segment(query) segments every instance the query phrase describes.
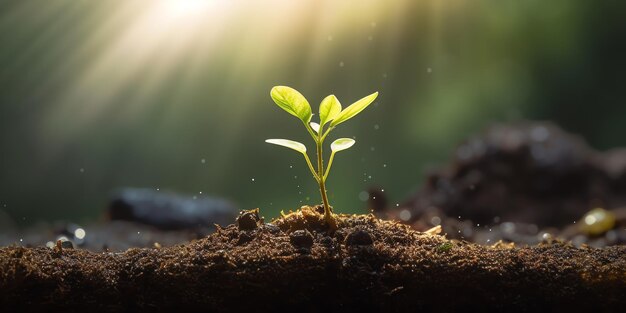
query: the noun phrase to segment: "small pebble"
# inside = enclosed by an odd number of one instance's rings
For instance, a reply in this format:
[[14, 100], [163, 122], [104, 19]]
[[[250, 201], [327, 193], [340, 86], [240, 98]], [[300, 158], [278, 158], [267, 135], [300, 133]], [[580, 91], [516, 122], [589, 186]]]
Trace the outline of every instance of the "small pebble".
[[60, 239], [56, 241], [56, 245], [55, 250], [59, 252], [63, 249], [74, 249], [74, 246], [72, 242], [68, 240], [66, 240]]
[[364, 230], [358, 229], [360, 230], [356, 230], [348, 235], [345, 240], [345, 244], [349, 246], [361, 246], [372, 245], [373, 243], [373, 239], [369, 232]]
[[290, 241], [294, 247], [301, 249], [305, 249], [307, 250], [311, 248], [313, 244], [313, 237], [311, 233], [307, 230], [297, 230], [290, 234]]
[[237, 223], [240, 231], [241, 230], [252, 230], [257, 228], [258, 226], [258, 221], [260, 220], [259, 216], [259, 212], [258, 208], [253, 210], [245, 211], [241, 211], [239, 216], [237, 219]]
[[277, 226], [271, 223], [266, 223], [265, 225], [264, 223], [264, 228], [272, 234], [277, 234], [281, 232], [281, 229]]

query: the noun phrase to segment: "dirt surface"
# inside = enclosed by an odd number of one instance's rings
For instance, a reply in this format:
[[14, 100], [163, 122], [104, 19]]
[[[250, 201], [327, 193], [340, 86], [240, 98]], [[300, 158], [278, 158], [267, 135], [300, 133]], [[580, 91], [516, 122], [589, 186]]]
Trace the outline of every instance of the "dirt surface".
[[406, 225], [377, 219], [370, 215], [338, 215], [339, 229], [330, 235], [324, 226], [318, 208], [304, 207], [270, 223], [264, 223], [254, 211], [243, 214], [238, 223], [218, 230], [206, 238], [168, 248], [130, 249], [122, 253], [95, 253], [80, 249], [6, 247], [0, 248], [0, 312], [61, 310], [68, 311], [184, 311], [251, 312], [274, 310], [278, 312], [386, 311], [413, 312], [418, 310], [441, 311], [463, 310], [554, 311], [619, 311], [626, 306], [626, 246], [617, 246], [598, 249], [585, 247], [579, 248], [560, 242], [546, 242], [535, 246], [518, 247], [503, 243], [487, 246], [448, 240], [439, 234], [417, 232]]

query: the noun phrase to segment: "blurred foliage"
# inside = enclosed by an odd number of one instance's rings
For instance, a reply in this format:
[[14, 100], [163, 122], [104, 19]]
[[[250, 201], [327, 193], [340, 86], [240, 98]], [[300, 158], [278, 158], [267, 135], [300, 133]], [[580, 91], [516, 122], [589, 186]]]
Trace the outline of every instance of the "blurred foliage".
[[0, 208], [24, 225], [39, 219], [92, 219], [101, 215], [110, 191], [121, 186], [150, 187], [198, 195], [217, 195], [233, 199], [243, 208], [259, 207], [266, 217], [276, 216], [279, 211], [318, 201], [318, 191], [298, 155], [277, 153], [262, 140], [288, 134], [290, 139], [304, 140], [307, 135], [296, 121], [286, 123], [268, 95], [273, 85], [289, 85], [301, 91], [316, 108], [323, 96], [333, 93], [345, 104], [374, 91], [381, 91], [378, 101], [356, 122], [337, 130], [337, 136], [357, 136], [356, 147], [339, 158], [329, 183], [331, 201], [340, 212], [363, 212], [366, 206], [357, 195], [370, 186], [382, 187], [394, 204], [420, 185], [425, 169], [445, 162], [460, 140], [492, 123], [522, 119], [548, 119], [586, 137], [597, 149], [626, 145], [626, 94], [624, 86], [626, 69], [626, 1], [475, 1], [399, 0], [377, 1], [207, 1], [45, 1], [2, 1], [0, 5]]

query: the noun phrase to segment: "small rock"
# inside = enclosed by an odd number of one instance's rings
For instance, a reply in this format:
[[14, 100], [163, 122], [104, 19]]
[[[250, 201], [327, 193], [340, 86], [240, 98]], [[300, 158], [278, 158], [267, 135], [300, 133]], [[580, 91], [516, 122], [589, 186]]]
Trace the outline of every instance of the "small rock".
[[69, 241], [62, 241], [61, 244], [62, 248], [65, 249], [74, 249], [74, 246], [72, 242], [68, 240]]
[[257, 207], [257, 209], [245, 211], [241, 211], [239, 216], [237, 219], [237, 225], [238, 223], [239, 230], [252, 230], [257, 228], [258, 227], [258, 223], [260, 220], [259, 214], [259, 210]]
[[72, 242], [68, 240], [64, 240], [60, 239], [56, 241], [56, 244], [54, 250], [58, 252], [60, 252], [64, 249], [74, 249], [74, 246]]
[[359, 229], [347, 235], [346, 239], [345, 240], [345, 244], [349, 246], [361, 246], [372, 245], [373, 243], [373, 239], [371, 235], [368, 231], [360, 229]]
[[313, 237], [311, 233], [307, 230], [297, 230], [290, 234], [290, 242], [297, 248], [301, 249], [305, 249], [307, 250], [311, 248], [313, 244]]
[[277, 234], [281, 232], [281, 229], [277, 226], [271, 223], [266, 223], [265, 225], [264, 223], [264, 228], [269, 232], [272, 234]]

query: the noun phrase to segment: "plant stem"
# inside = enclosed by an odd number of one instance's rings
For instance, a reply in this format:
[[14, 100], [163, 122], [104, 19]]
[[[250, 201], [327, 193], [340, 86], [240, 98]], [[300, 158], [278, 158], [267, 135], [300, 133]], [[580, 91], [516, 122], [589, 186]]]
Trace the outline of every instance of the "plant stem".
[[331, 154], [327, 167], [323, 176], [324, 181], [325, 181], [330, 171], [333, 161], [335, 153], [334, 150]]
[[321, 136], [322, 129], [319, 130], [318, 136], [318, 140], [316, 141], [317, 147], [318, 171], [318, 180], [323, 203], [324, 207], [324, 219], [331, 229], [336, 229], [336, 224], [334, 219], [332, 213], [327, 196], [325, 185], [325, 179], [324, 175], [322, 146], [323, 142], [322, 135]]
[[315, 171], [311, 162], [306, 152], [302, 154], [305, 156], [304, 157], [311, 172], [318, 183], [319, 183], [320, 179]]

